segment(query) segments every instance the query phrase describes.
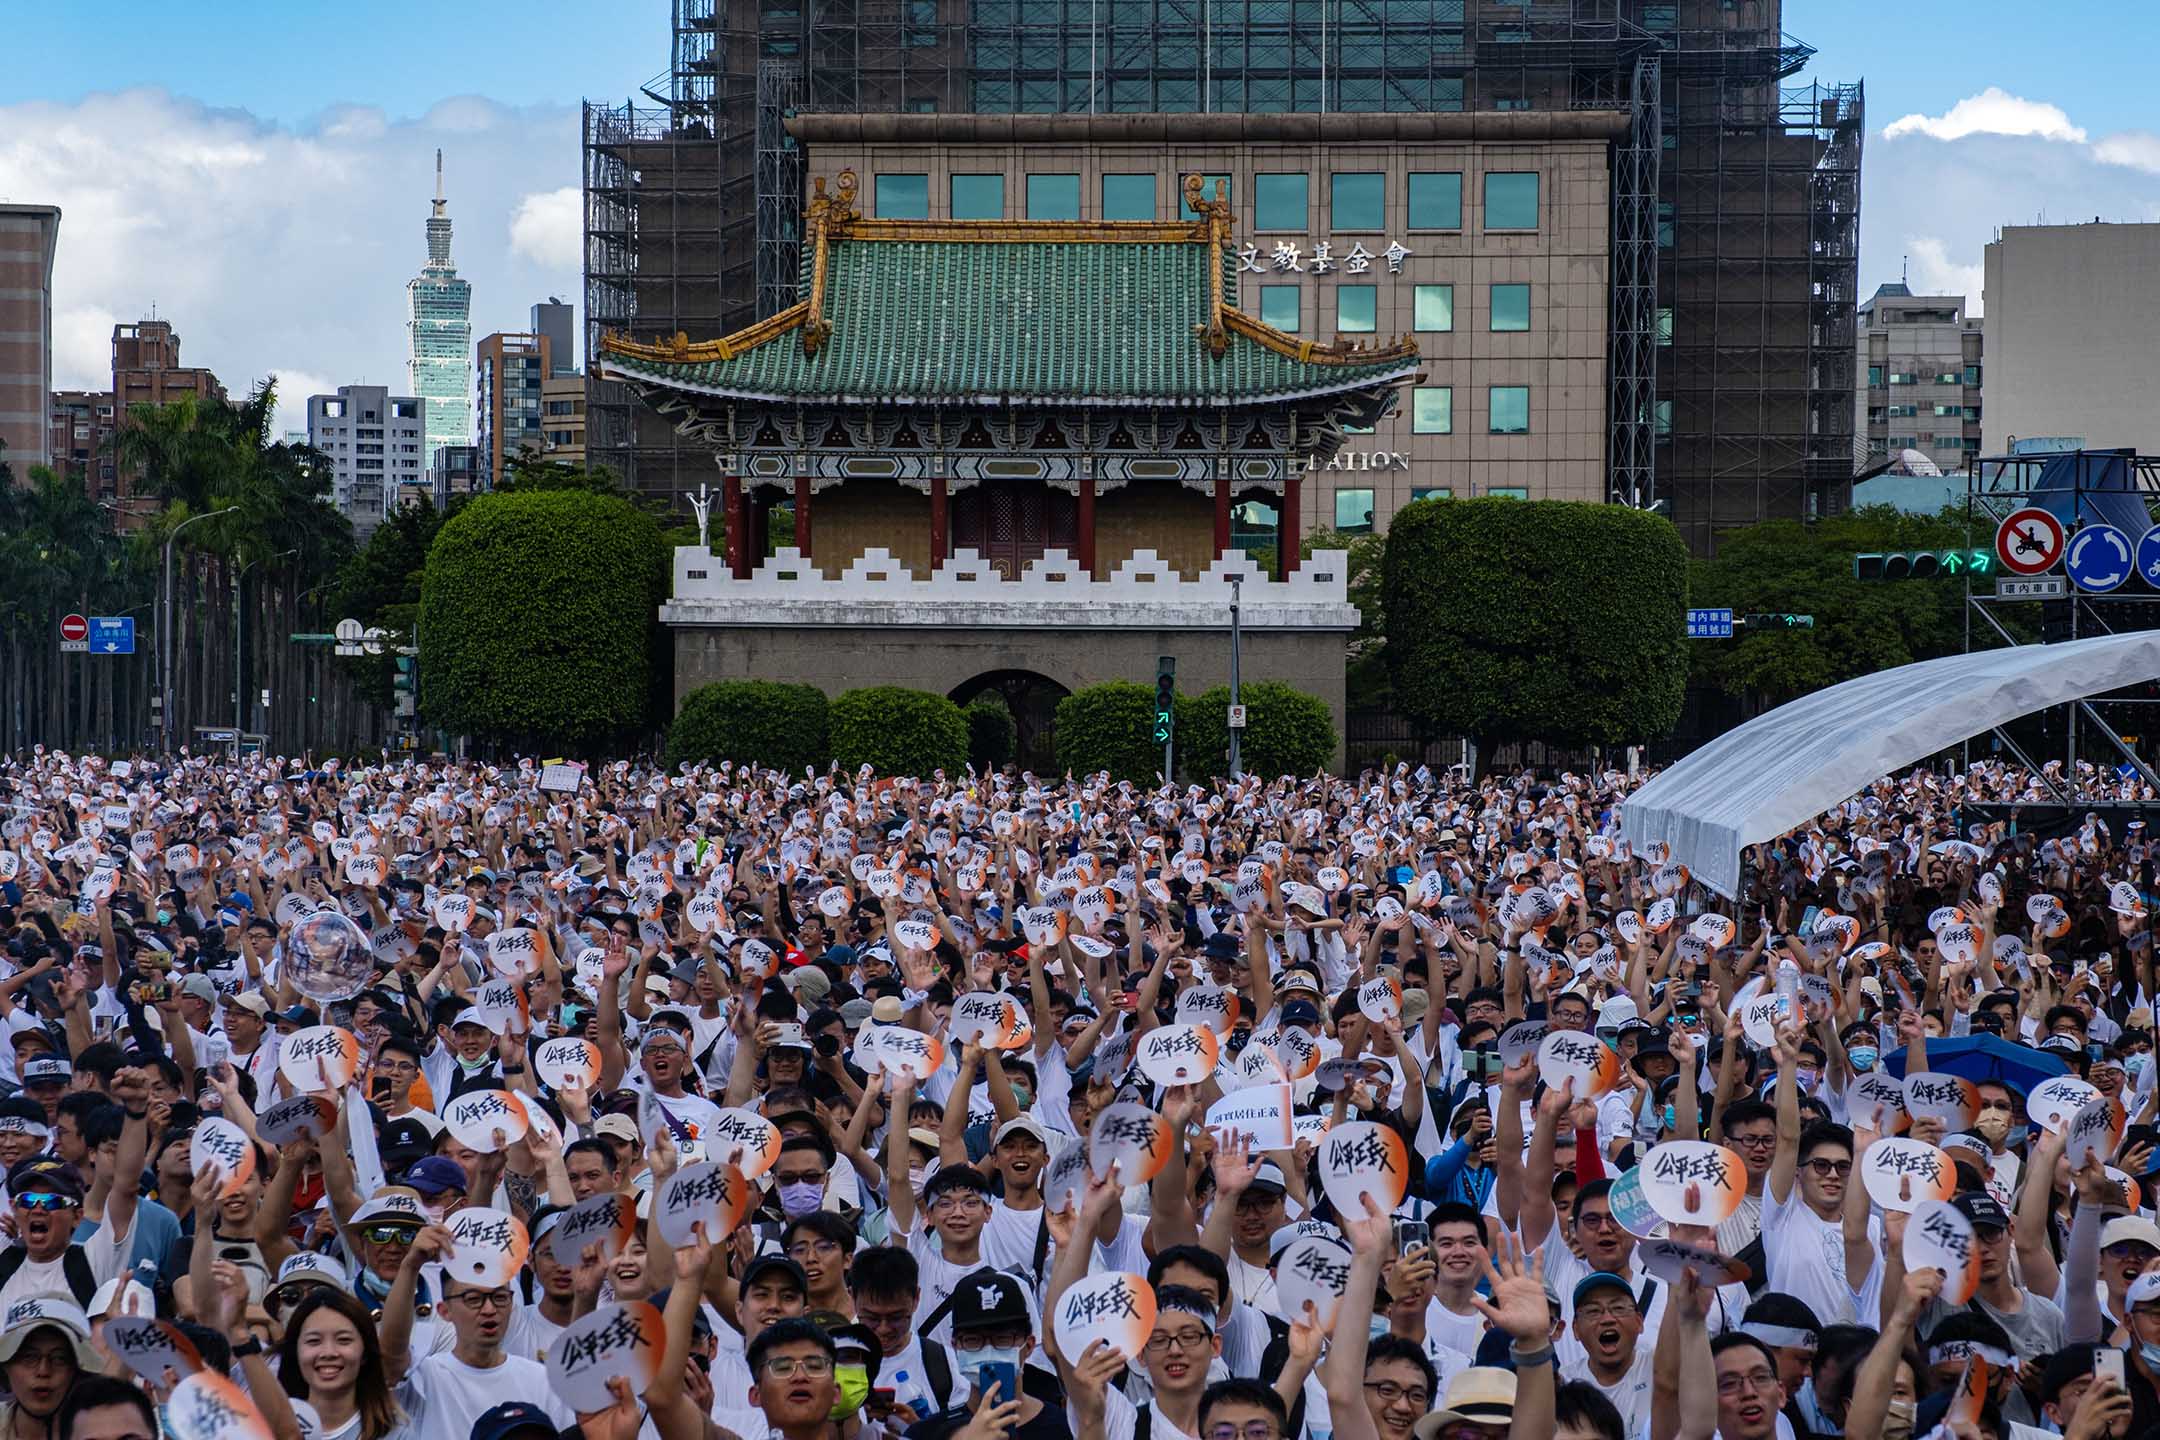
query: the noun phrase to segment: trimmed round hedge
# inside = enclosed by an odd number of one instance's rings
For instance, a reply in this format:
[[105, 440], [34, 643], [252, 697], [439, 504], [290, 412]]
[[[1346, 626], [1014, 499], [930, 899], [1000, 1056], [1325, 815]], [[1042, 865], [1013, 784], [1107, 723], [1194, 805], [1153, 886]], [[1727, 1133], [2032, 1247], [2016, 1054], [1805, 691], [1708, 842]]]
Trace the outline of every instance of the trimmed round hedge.
[[951, 774], [963, 770], [969, 758], [970, 725], [958, 706], [944, 696], [903, 687], [889, 686], [850, 690], [831, 701], [828, 712], [828, 733], [833, 760], [846, 770], [869, 764], [880, 775], [925, 777], [941, 767]]
[[[1239, 756], [1244, 770], [1270, 780], [1284, 775], [1307, 776], [1332, 763], [1339, 740], [1327, 702], [1280, 682], [1262, 680], [1241, 684], [1239, 694], [1248, 714]], [[1228, 727], [1229, 687], [1223, 684], [1195, 696], [1178, 697], [1178, 756], [1181, 769], [1196, 779], [1228, 775]]]
[[1107, 769], [1114, 778], [1154, 784], [1162, 762], [1162, 749], [1152, 741], [1155, 698], [1153, 688], [1129, 681], [1114, 681], [1082, 688], [1059, 701], [1054, 716], [1054, 750], [1058, 768], [1080, 776]]
[[827, 696], [815, 686], [755, 680], [736, 680], [705, 684], [686, 695], [667, 737], [663, 760], [667, 766], [724, 760], [794, 771], [806, 766], [821, 767], [829, 760]]

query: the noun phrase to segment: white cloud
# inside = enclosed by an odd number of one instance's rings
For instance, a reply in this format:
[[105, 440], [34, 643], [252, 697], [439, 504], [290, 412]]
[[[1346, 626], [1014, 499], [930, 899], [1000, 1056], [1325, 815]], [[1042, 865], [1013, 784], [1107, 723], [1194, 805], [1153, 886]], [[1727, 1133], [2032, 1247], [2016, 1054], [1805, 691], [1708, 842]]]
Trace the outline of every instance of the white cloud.
[[337, 388], [336, 383], [320, 375], [285, 367], [271, 367], [269, 374], [276, 380], [276, 408], [273, 420], [273, 439], [281, 439], [289, 431], [305, 432], [307, 428], [307, 403], [310, 396], [320, 394], [333, 394]]
[[1914, 112], [1892, 122], [1882, 133], [1889, 139], [1916, 133], [1951, 142], [1975, 134], [2035, 136], [2045, 139], [2081, 143], [2087, 139], [2085, 130], [2072, 124], [2063, 110], [2052, 104], [2027, 100], [1992, 85], [1979, 94], [1960, 100], [1941, 116], [1932, 117]]
[[574, 185], [579, 171], [578, 113], [571, 107], [516, 109], [473, 97], [447, 99], [416, 120], [357, 106], [333, 107], [305, 128], [286, 127], [152, 88], [91, 95], [77, 102], [0, 105], [0, 195], [61, 206], [63, 213], [55, 264], [56, 386], [100, 389], [109, 384], [110, 326], [156, 313], [172, 321], [183, 342], [182, 363], [209, 367], [238, 395], [275, 370], [286, 375], [287, 404], [340, 382], [405, 385], [407, 282], [425, 258], [424, 226], [434, 189], [434, 149], [444, 148], [455, 261], [472, 286], [474, 336], [526, 328], [530, 304], [566, 287], [565, 268], [513, 247], [504, 221], [524, 199]]
[[2093, 144], [2094, 157], [2105, 163], [2160, 174], [2160, 135], [2142, 131], [2126, 131], [2106, 136]]
[[577, 185], [525, 196], [520, 201], [510, 223], [510, 242], [512, 251], [544, 267], [560, 269], [576, 274], [580, 271], [582, 251], [582, 191]]
[[1965, 295], [1968, 300], [1967, 312], [1973, 315], [1982, 313], [1984, 265], [1976, 259], [1971, 263], [1960, 263], [1951, 259], [1945, 241], [1933, 235], [1905, 236], [1906, 258], [1909, 263], [1909, 286], [1918, 295]]

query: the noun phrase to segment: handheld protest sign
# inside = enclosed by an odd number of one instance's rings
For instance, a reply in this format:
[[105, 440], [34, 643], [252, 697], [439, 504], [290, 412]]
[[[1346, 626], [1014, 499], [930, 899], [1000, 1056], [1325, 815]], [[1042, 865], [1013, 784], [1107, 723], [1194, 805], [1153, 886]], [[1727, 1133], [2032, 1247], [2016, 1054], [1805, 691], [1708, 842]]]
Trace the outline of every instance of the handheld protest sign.
[[[492, 1153], [524, 1137], [529, 1127], [528, 1113], [521, 1098], [509, 1090], [492, 1089], [461, 1093], [445, 1105], [442, 1114], [446, 1127], [463, 1143], [480, 1153]], [[494, 1134], [499, 1131], [503, 1137], [502, 1145], [498, 1145]]]
[[1248, 1044], [1235, 1061], [1233, 1071], [1239, 1088], [1283, 1083], [1291, 1080], [1288, 1071], [1271, 1046]]
[[528, 1033], [530, 1027], [529, 1004], [521, 982], [515, 979], [493, 978], [477, 987], [473, 994], [473, 1006], [484, 1026], [492, 1031], [516, 1035]]
[[[1340, 866], [1323, 866], [1315, 874], [1315, 882], [1321, 891], [1331, 895], [1341, 893], [1351, 882], [1349, 872]], [[1203, 861], [1202, 868], [1203, 876], [1205, 872]]]
[[721, 899], [708, 891], [701, 891], [684, 905], [684, 917], [688, 924], [700, 934], [710, 934], [720, 923], [723, 912]]
[[1752, 1276], [1751, 1267], [1714, 1249], [1665, 1238], [1653, 1238], [1639, 1242], [1635, 1260], [1652, 1276], [1668, 1284], [1678, 1285], [1686, 1271], [1694, 1269], [1700, 1282], [1710, 1287], [1747, 1282]]
[[1408, 1154], [1401, 1136], [1393, 1129], [1368, 1120], [1341, 1123], [1329, 1131], [1319, 1146], [1322, 1185], [1339, 1214], [1359, 1218], [1365, 1217], [1364, 1197], [1372, 1196], [1382, 1214], [1393, 1210], [1403, 1200], [1408, 1184]]
[[1548, 1087], [1556, 1089], [1573, 1079], [1575, 1099], [1595, 1099], [1610, 1090], [1619, 1077], [1617, 1055], [1593, 1036], [1571, 1031], [1550, 1031], [1540, 1043], [1537, 1054], [1539, 1076]]
[[1399, 1017], [1401, 1013], [1402, 987], [1398, 979], [1391, 975], [1379, 975], [1361, 985], [1357, 992], [1357, 1001], [1359, 1009], [1366, 1019], [1376, 1024]]
[[914, 952], [926, 952], [935, 948], [939, 935], [938, 927], [927, 921], [915, 919], [903, 919], [893, 925], [891, 933], [895, 945]]
[[1219, 1136], [1227, 1131], [1252, 1136], [1253, 1148], [1263, 1151], [1292, 1149], [1295, 1145], [1293, 1091], [1289, 1083], [1247, 1086], [1220, 1098], [1207, 1110], [1206, 1127]]
[[1855, 1126], [1882, 1135], [1901, 1133], [1909, 1128], [1910, 1120], [1904, 1083], [1880, 1071], [1860, 1075], [1849, 1087], [1846, 1094], [1848, 1112]]
[[1140, 1275], [1114, 1271], [1092, 1274], [1063, 1292], [1051, 1321], [1061, 1354], [1078, 1356], [1099, 1339], [1131, 1360], [1140, 1357], [1150, 1339], [1157, 1312], [1153, 1287]]
[[1141, 1037], [1138, 1043], [1138, 1065], [1142, 1072], [1157, 1083], [1168, 1086], [1197, 1084], [1213, 1073], [1219, 1054], [1219, 1042], [1214, 1031], [1204, 1026], [1184, 1024], [1157, 1027]]
[[1643, 1195], [1660, 1216], [1673, 1223], [1709, 1227], [1716, 1226], [1737, 1211], [1747, 1189], [1746, 1171], [1740, 1156], [1724, 1146], [1702, 1141], [1679, 1140], [1666, 1142], [1649, 1149], [1636, 1168], [1641, 1172]]
[[117, 1316], [105, 1321], [103, 1331], [105, 1345], [136, 1375], [156, 1386], [166, 1385], [166, 1370], [183, 1379], [202, 1371], [205, 1365], [195, 1344], [171, 1322], [148, 1316]]
[[1227, 1035], [1233, 1027], [1240, 1012], [1240, 1003], [1236, 991], [1210, 984], [1197, 984], [1179, 993], [1174, 1015], [1179, 1024], [1205, 1025], [1219, 1036]]
[[666, 1343], [665, 1323], [659, 1309], [647, 1301], [603, 1305], [564, 1329], [546, 1351], [548, 1381], [558, 1398], [572, 1410], [584, 1414], [608, 1409], [615, 1403], [607, 1387], [610, 1380], [627, 1379], [632, 1394], [642, 1396], [656, 1378]]
[[205, 1369], [186, 1377], [175, 1387], [163, 1408], [163, 1428], [170, 1440], [272, 1440], [272, 1429], [248, 1395], [224, 1375]]
[[341, 1090], [352, 1082], [358, 1070], [360, 1048], [358, 1038], [351, 1032], [336, 1026], [318, 1025], [295, 1032], [278, 1042], [278, 1069], [283, 1078], [296, 1090], [304, 1093], [328, 1090]]
[[451, 1232], [453, 1243], [442, 1262], [445, 1276], [469, 1285], [498, 1287], [510, 1284], [529, 1254], [529, 1238], [524, 1224], [507, 1212], [483, 1207], [470, 1207], [454, 1212], [445, 1223]]
[[1979, 1282], [1980, 1257], [1976, 1232], [1965, 1214], [1946, 1200], [1931, 1199], [1912, 1209], [1906, 1224], [1902, 1248], [1903, 1264], [1908, 1271], [1931, 1268], [1942, 1270], [1945, 1279], [1940, 1298], [1950, 1305], [1969, 1303]]
[[556, 1264], [573, 1269], [581, 1262], [586, 1247], [597, 1244], [603, 1261], [612, 1260], [635, 1233], [637, 1201], [634, 1196], [620, 1193], [601, 1193], [589, 1197], [565, 1212], [548, 1237]]
[[1375, 1056], [1368, 1055], [1354, 1058], [1339, 1056], [1323, 1061], [1315, 1071], [1313, 1079], [1321, 1092], [1333, 1094], [1360, 1083], [1383, 1088], [1392, 1083], [1392, 1076], [1385, 1063]]
[[1332, 1329], [1342, 1297], [1346, 1291], [1354, 1258], [1349, 1246], [1323, 1235], [1304, 1235], [1292, 1241], [1279, 1258], [1276, 1268], [1278, 1299], [1281, 1312], [1294, 1321], [1303, 1320], [1305, 1303], [1312, 1302], [1322, 1331]]
[[1509, 1026], [1499, 1037], [1498, 1048], [1503, 1064], [1511, 1068], [1528, 1056], [1536, 1054], [1549, 1031], [1549, 1024], [1542, 1020], [1523, 1020]]
[[1904, 1083], [1907, 1112], [1915, 1118], [1937, 1120], [1952, 1132], [1970, 1127], [1978, 1113], [1979, 1103], [1977, 1085], [1963, 1077], [1939, 1072], [1920, 1072], [1907, 1074]]
[[264, 1142], [281, 1148], [303, 1139], [319, 1139], [335, 1128], [336, 1104], [321, 1095], [301, 1094], [289, 1097], [270, 1106], [257, 1117], [257, 1132]]
[[769, 980], [777, 973], [781, 958], [774, 949], [763, 941], [753, 938], [745, 938], [741, 943], [739, 954], [739, 964], [743, 976]]
[[368, 934], [336, 909], [324, 909], [295, 916], [286, 943], [281, 972], [297, 990], [319, 1005], [334, 1004], [350, 998], [370, 984], [375, 974], [372, 945]]
[[1019, 1021], [1017, 1002], [1010, 996], [996, 991], [974, 991], [957, 997], [953, 1002], [948, 1024], [948, 1032], [954, 1039], [994, 1047], [1000, 1045]]
[[847, 914], [852, 907], [853, 899], [851, 892], [844, 885], [832, 885], [820, 892], [816, 903], [820, 911], [827, 919], [837, 919]]
[[551, 1038], [538, 1046], [534, 1054], [534, 1069], [541, 1081], [553, 1090], [573, 1086], [589, 1089], [596, 1085], [603, 1061], [597, 1047], [582, 1037], [567, 1035]]
[[1637, 1165], [1624, 1172], [1612, 1185], [1608, 1193], [1609, 1207], [1614, 1218], [1628, 1233], [1642, 1240], [1651, 1237], [1667, 1222], [1651, 1204], [1643, 1189], [1643, 1166]]
[[218, 1115], [200, 1120], [193, 1134], [190, 1151], [190, 1170], [199, 1173], [206, 1165], [216, 1171], [221, 1182], [220, 1196], [229, 1196], [238, 1192], [255, 1172], [257, 1160], [254, 1142], [235, 1124]]
[[712, 1159], [736, 1164], [747, 1179], [754, 1180], [772, 1167], [780, 1153], [782, 1137], [776, 1126], [759, 1113], [742, 1107], [730, 1107], [717, 1110], [703, 1138]]
[[1722, 949], [1731, 944], [1737, 932], [1737, 926], [1730, 917], [1712, 912], [1698, 916], [1690, 925], [1690, 932], [1707, 942], [1712, 949]]
[[469, 928], [476, 907], [472, 899], [463, 893], [453, 893], [440, 896], [436, 901], [432, 912], [437, 924], [448, 934], [458, 934]]
[[1129, 1102], [1118, 1102], [1105, 1107], [1094, 1119], [1088, 1137], [1088, 1167], [1096, 1177], [1107, 1177], [1115, 1166], [1121, 1185], [1129, 1186], [1149, 1183], [1167, 1162], [1171, 1139], [1168, 1122], [1159, 1114], [1145, 1106]]
[[1910, 1213], [1929, 1200], [1948, 1200], [1955, 1192], [1955, 1167], [1948, 1155], [1935, 1146], [1906, 1137], [1884, 1137], [1870, 1146], [1860, 1162], [1861, 1178], [1871, 1199], [1884, 1209]]
[[1296, 1027], [1276, 1030], [1269, 1043], [1269, 1047], [1281, 1064], [1288, 1079], [1301, 1080], [1313, 1074], [1317, 1068], [1321, 1057], [1320, 1047], [1316, 1039], [1303, 1030]]
[[2027, 1096], [2026, 1109], [2030, 1120], [2051, 1133], [2061, 1133], [2072, 1118], [2101, 1093], [2095, 1087], [2071, 1074], [2051, 1078], [2034, 1087]]
[[925, 1079], [940, 1067], [945, 1053], [942, 1039], [899, 1025], [886, 1025], [871, 1028], [872, 1053], [878, 1061], [880, 1070], [895, 1070], [911, 1074], [918, 1080]]
[[1747, 1038], [1761, 1049], [1769, 1049], [1775, 1047], [1777, 1026], [1787, 1018], [1790, 1009], [1784, 996], [1773, 993], [1756, 995], [1742, 1005], [1742, 1022]]
[[1056, 1153], [1043, 1173], [1041, 1184], [1045, 1207], [1050, 1212], [1061, 1213], [1077, 1202], [1088, 1181], [1088, 1144], [1085, 1140], [1074, 1139], [1066, 1142]]
[[487, 962], [497, 975], [512, 980], [523, 980], [537, 973], [541, 965], [540, 942], [535, 930], [523, 927], [512, 927], [495, 931], [487, 938]]
[[2065, 1139], [2064, 1156], [2073, 1172], [2081, 1168], [2097, 1153], [2103, 1160], [2112, 1156], [2125, 1131], [2127, 1120], [2125, 1108], [2119, 1100], [2102, 1095], [2097, 1095], [2072, 1116], [2063, 1132]]
[[699, 1162], [679, 1168], [657, 1187], [651, 1217], [669, 1244], [678, 1248], [693, 1242], [695, 1225], [703, 1224], [706, 1237], [717, 1241], [731, 1235], [741, 1224], [750, 1206], [750, 1184], [740, 1168], [725, 1160]]
[[1116, 952], [1117, 947], [1102, 939], [1085, 933], [1072, 933], [1066, 937], [1072, 947], [1083, 955], [1093, 959], [1107, 959]]
[[1037, 906], [1021, 909], [1023, 931], [1029, 944], [1040, 947], [1053, 946], [1067, 934], [1067, 917], [1065, 913], [1049, 906]]
[[1643, 915], [1642, 928], [1652, 935], [1662, 935], [1674, 922], [1677, 916], [1677, 904], [1672, 898], [1664, 898], [1653, 903]]
[[1316, 1145], [1332, 1126], [1332, 1117], [1327, 1113], [1295, 1115], [1292, 1120], [1292, 1130], [1293, 1142], [1310, 1141]]

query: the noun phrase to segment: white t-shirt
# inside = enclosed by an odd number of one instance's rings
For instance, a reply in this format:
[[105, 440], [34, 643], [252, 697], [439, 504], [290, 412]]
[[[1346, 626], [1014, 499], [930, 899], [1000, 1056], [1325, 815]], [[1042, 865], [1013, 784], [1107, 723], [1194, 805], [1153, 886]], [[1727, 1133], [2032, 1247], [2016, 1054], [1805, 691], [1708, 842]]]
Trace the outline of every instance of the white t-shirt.
[[475, 1420], [496, 1405], [516, 1401], [539, 1405], [561, 1429], [576, 1423], [576, 1416], [557, 1396], [549, 1380], [547, 1369], [539, 1362], [508, 1356], [493, 1368], [481, 1369], [467, 1365], [452, 1353], [438, 1353], [416, 1362], [399, 1387], [399, 1399], [408, 1414], [411, 1434], [452, 1440], [470, 1435]]
[[1651, 1416], [1654, 1367], [1654, 1350], [1639, 1337], [1634, 1358], [1628, 1369], [1615, 1384], [1607, 1385], [1597, 1380], [1585, 1355], [1563, 1366], [1560, 1373], [1564, 1380], [1585, 1382], [1593, 1386], [1613, 1402], [1623, 1418], [1623, 1434], [1630, 1436], [1647, 1434]]
[[[1854, 1291], [1846, 1270], [1845, 1245], [1841, 1222], [1823, 1220], [1804, 1202], [1802, 1180], [1795, 1178], [1785, 1204], [1780, 1205], [1766, 1184], [1762, 1210], [1762, 1233], [1768, 1270], [1767, 1289], [1791, 1295], [1805, 1303], [1823, 1326], [1854, 1323], [1855, 1315]], [[1879, 1254], [1882, 1242], [1880, 1216], [1870, 1215], [1868, 1238]]]
[[1233, 1252], [1227, 1257], [1232, 1293], [1237, 1300], [1278, 1319], [1282, 1319], [1275, 1278], [1271, 1271], [1245, 1262]]
[[546, 1351], [568, 1327], [549, 1320], [536, 1305], [520, 1305], [507, 1327], [502, 1348], [506, 1354], [546, 1364]]
[[1466, 1315], [1459, 1315], [1445, 1306], [1436, 1297], [1428, 1302], [1425, 1318], [1427, 1337], [1450, 1349], [1475, 1356], [1487, 1328], [1486, 1319], [1474, 1309]]
[[[1106, 1389], [1103, 1428], [1104, 1440], [1134, 1440], [1137, 1429], [1138, 1410], [1115, 1386]], [[1151, 1412], [1151, 1440], [1197, 1440], [1196, 1436], [1190, 1435], [1171, 1424], [1159, 1408]], [[1068, 1423], [1076, 1434], [1080, 1428], [1079, 1421], [1068, 1406]]]
[[[4, 1287], [0, 1287], [0, 1312], [21, 1300], [40, 1295], [72, 1295], [64, 1271], [64, 1251], [62, 1255], [44, 1263], [26, 1259]], [[126, 1237], [115, 1237], [109, 1222], [101, 1225], [82, 1246], [94, 1280], [100, 1285], [118, 1275], [121, 1256], [127, 1252]], [[12, 1242], [5, 1248], [16, 1248]]]

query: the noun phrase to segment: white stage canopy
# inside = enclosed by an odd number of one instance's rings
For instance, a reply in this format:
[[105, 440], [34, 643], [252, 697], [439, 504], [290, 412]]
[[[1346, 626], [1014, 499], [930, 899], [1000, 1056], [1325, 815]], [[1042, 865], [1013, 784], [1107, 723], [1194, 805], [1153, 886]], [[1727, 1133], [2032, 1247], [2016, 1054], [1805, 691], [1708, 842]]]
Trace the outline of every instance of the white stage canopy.
[[1926, 661], [1854, 679], [1789, 703], [1731, 730], [1654, 778], [1622, 805], [1623, 831], [1638, 855], [1649, 843], [1664, 841], [1693, 877], [1729, 898], [1739, 890], [1742, 850], [1797, 828], [1879, 779], [1976, 734], [2047, 707], [2160, 678], [2160, 632], [2136, 632], [2047, 645], [2011, 647]]

